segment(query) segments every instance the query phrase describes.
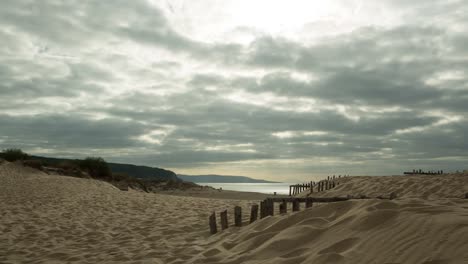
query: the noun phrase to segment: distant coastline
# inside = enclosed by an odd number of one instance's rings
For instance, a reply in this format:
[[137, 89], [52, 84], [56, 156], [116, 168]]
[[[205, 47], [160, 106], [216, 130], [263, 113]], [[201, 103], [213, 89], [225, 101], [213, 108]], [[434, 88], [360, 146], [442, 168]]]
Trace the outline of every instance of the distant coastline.
[[261, 179], [255, 179], [248, 177], [244, 176], [240, 176], [218, 175], [189, 175], [177, 174], [177, 177], [185, 181], [187, 181], [199, 183], [281, 183], [279, 182], [269, 181]]

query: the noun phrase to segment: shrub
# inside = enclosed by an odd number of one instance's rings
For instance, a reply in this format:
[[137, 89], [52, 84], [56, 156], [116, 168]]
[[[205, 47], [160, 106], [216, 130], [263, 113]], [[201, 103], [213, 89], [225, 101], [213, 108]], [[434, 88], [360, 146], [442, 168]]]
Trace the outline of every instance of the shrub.
[[4, 159], [10, 162], [16, 161], [19, 160], [24, 160], [28, 158], [28, 154], [24, 153], [21, 149], [5, 149], [7, 150], [3, 150], [2, 155]]
[[112, 179], [112, 174], [110, 169], [106, 161], [100, 157], [88, 157], [80, 162], [80, 164], [79, 164], [82, 169], [87, 171], [91, 177], [95, 178], [106, 179]]
[[23, 163], [23, 165], [29, 167], [40, 170], [42, 169], [42, 162], [39, 160], [24, 160]]
[[113, 173], [112, 176], [114, 181], [128, 181], [132, 179], [134, 179], [128, 175], [129, 174], [123, 173]]
[[66, 160], [67, 161], [62, 161], [55, 165], [54, 166], [54, 167], [62, 169], [66, 171], [70, 171], [79, 169], [80, 166], [75, 162]]

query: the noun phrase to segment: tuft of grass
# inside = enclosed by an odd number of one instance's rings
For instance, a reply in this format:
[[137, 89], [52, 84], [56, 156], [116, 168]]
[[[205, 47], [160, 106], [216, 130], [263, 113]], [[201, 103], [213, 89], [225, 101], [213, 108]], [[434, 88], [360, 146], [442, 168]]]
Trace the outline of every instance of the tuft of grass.
[[7, 149], [2, 151], [1, 156], [6, 160], [10, 162], [12, 162], [20, 160], [25, 160], [28, 158], [28, 154], [24, 153], [21, 149], [17, 149], [11, 148], [12, 149]]

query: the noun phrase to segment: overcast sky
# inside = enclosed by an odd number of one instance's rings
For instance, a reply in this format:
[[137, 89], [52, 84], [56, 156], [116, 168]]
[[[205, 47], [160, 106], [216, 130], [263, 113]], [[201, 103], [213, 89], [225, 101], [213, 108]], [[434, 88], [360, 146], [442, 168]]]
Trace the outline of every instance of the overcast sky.
[[0, 148], [18, 147], [32, 154], [61, 157], [101, 156], [110, 161], [162, 167], [186, 174], [231, 174], [286, 181], [304, 180], [311, 176], [332, 174], [373, 175], [397, 174], [413, 168], [454, 170], [468, 168], [468, 1], [386, 0], [331, 0], [323, 1], [301, 0], [276, 1], [266, 0], [169, 0], [163, 1], [129, 0], [1, 0], [0, 12]]

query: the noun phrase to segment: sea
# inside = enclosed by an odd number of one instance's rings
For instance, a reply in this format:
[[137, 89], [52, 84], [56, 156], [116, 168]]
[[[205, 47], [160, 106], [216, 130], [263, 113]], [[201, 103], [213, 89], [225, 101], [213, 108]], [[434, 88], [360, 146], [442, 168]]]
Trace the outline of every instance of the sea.
[[275, 192], [278, 194], [289, 194], [289, 186], [294, 184], [292, 183], [196, 183], [203, 186], [210, 186], [217, 189], [221, 188], [224, 190], [240, 191], [247, 192], [255, 192], [268, 194], [272, 194]]

